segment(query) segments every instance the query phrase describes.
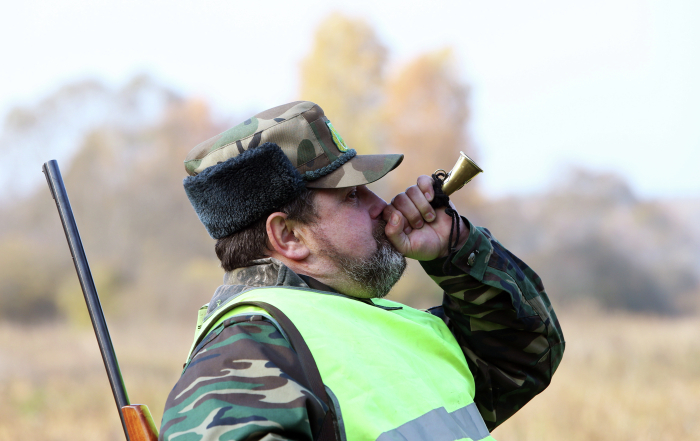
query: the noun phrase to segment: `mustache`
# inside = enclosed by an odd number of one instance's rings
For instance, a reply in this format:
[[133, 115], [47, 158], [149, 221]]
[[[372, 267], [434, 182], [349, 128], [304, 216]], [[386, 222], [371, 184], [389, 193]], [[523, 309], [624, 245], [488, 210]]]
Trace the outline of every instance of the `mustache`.
[[377, 224], [373, 229], [373, 236], [375, 240], [388, 240], [388, 237], [386, 235], [385, 230], [387, 223], [387, 222], [382, 219], [379, 219]]

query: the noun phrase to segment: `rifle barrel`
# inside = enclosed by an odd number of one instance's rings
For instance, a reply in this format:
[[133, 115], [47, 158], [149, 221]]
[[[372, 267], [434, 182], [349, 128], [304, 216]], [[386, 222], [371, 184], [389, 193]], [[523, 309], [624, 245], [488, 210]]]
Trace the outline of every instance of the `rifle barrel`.
[[98, 295], [85, 253], [61, 174], [56, 160], [52, 160], [43, 164], [43, 171], [56, 204], [83, 293], [98, 343], [122, 424], [127, 440], [129, 440], [128, 430], [121, 409], [130, 404], [123, 379], [121, 374]]

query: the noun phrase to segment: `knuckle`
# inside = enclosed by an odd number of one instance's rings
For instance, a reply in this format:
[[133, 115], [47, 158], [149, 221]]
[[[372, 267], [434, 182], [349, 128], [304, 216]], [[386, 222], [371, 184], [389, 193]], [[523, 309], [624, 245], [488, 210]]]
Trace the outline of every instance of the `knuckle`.
[[414, 198], [420, 194], [421, 194], [421, 192], [419, 188], [415, 186], [411, 186], [413, 187], [409, 187], [406, 191], [406, 194], [410, 196], [412, 198]]
[[398, 204], [404, 204], [407, 198], [408, 198], [406, 194], [407, 193], [401, 193], [397, 195], [392, 199], [392, 205], [396, 206]]

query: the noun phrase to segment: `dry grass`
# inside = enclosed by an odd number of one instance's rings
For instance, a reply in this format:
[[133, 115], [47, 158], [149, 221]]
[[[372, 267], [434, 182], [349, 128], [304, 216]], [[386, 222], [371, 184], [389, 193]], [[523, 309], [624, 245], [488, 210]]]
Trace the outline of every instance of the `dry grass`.
[[493, 433], [499, 441], [556, 440], [578, 441], [583, 440], [700, 440], [700, 321], [697, 317], [673, 320], [650, 317], [618, 315], [604, 315], [589, 312], [580, 315], [564, 314], [560, 316], [567, 344], [564, 360], [548, 389]]
[[[124, 436], [94, 335], [90, 329], [77, 330], [66, 326], [48, 326], [32, 328], [19, 328], [0, 323], [0, 397], [0, 440], [20, 439], [29, 440], [123, 440]], [[155, 421], [159, 426], [166, 397], [179, 376], [183, 362], [192, 340], [194, 328], [188, 326], [166, 327], [161, 324], [146, 325], [147, 329], [114, 326], [110, 329], [124, 379], [132, 402], [148, 404]]]
[[[602, 315], [589, 312], [560, 315], [568, 343], [565, 358], [550, 388], [493, 433], [499, 441], [556, 440], [700, 440], [700, 319], [690, 318], [673, 320], [647, 317]], [[92, 331], [56, 326], [22, 328], [0, 325], [0, 439], [45, 440], [123, 440], [117, 414]], [[158, 323], [139, 329], [113, 325], [112, 335], [132, 402], [146, 402], [159, 423], [166, 396], [179, 375], [184, 356], [191, 342], [192, 330], [190, 326]]]

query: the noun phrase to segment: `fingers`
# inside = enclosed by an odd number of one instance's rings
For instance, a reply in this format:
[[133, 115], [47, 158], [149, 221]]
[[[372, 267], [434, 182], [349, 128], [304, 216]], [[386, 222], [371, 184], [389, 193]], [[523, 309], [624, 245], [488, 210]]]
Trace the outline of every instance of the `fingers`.
[[420, 175], [417, 180], [417, 184], [421, 191], [425, 196], [428, 202], [430, 202], [433, 200], [434, 196], [433, 180], [432, 177], [425, 175]]
[[434, 195], [432, 185], [432, 178], [424, 175], [419, 177], [416, 185], [407, 188], [405, 192], [398, 195], [392, 200], [391, 205], [401, 213], [411, 227], [417, 229], [422, 227], [425, 222], [431, 222], [435, 220], [436, 216], [435, 210], [429, 205]]

